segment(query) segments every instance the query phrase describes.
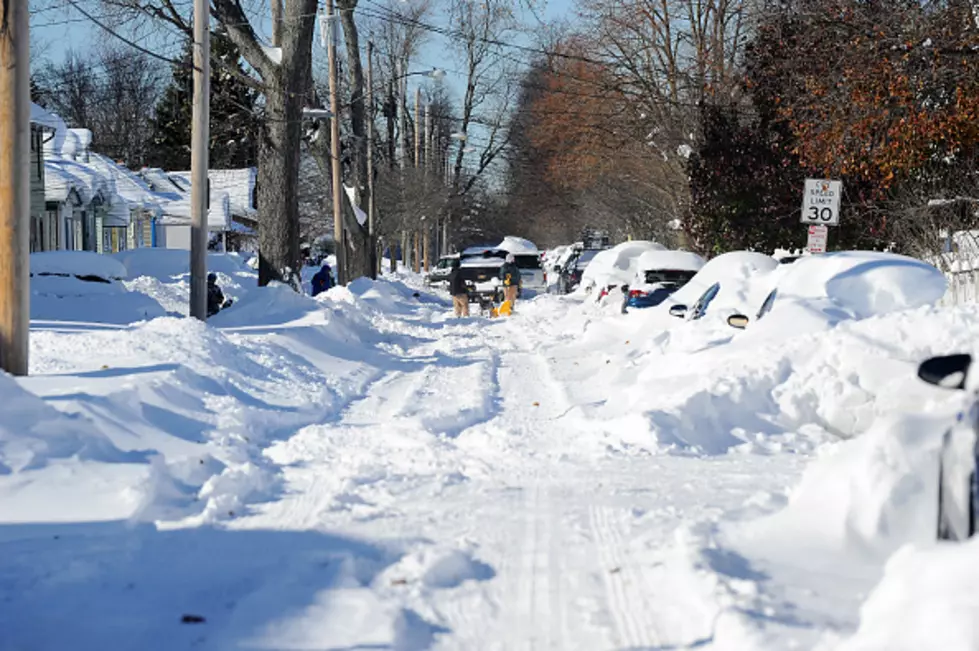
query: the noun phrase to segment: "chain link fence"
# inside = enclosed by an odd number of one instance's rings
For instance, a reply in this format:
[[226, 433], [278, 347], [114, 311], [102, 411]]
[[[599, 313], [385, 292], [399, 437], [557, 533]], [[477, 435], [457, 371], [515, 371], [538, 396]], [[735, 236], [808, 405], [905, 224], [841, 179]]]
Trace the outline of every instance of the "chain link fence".
[[951, 235], [948, 239], [947, 251], [941, 254], [936, 261], [936, 266], [945, 274], [948, 281], [948, 289], [940, 304], [947, 306], [966, 304], [979, 304], [979, 231], [959, 231]]

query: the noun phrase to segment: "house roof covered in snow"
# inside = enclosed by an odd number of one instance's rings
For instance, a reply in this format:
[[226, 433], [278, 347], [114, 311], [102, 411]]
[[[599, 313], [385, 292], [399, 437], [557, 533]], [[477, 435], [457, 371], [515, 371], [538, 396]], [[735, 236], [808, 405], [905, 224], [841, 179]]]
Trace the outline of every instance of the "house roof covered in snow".
[[[257, 168], [252, 167], [239, 169], [208, 169], [208, 177], [212, 192], [224, 192], [229, 196], [231, 213], [236, 216], [250, 217], [256, 215], [255, 196], [255, 191], [257, 180]], [[191, 172], [187, 171], [169, 173], [172, 180], [183, 183], [186, 187], [190, 187]]]
[[32, 102], [31, 109], [30, 122], [47, 128], [56, 131], [60, 128], [66, 127], [63, 121], [59, 116], [48, 111], [42, 107]]

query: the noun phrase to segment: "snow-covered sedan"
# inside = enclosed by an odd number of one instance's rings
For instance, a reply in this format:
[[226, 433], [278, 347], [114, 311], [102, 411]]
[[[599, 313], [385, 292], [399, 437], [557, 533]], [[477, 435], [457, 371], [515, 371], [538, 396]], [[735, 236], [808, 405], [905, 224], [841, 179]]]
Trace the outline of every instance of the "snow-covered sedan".
[[770, 273], [780, 266], [773, 257], [759, 253], [739, 251], [722, 254], [708, 261], [686, 285], [672, 294], [664, 304], [669, 306], [669, 313], [673, 316], [692, 321], [701, 319], [709, 313], [726, 316], [744, 313], [749, 306], [760, 304], [759, 294], [763, 297], [767, 294], [764, 283]]
[[769, 286], [764, 299], [728, 317], [728, 324], [739, 329], [747, 328], [746, 335], [764, 338], [826, 330], [843, 321], [863, 319], [891, 312], [933, 304], [944, 296], [947, 284], [944, 275], [934, 266], [919, 260], [891, 253], [860, 251], [846, 251], [802, 257], [790, 265], [784, 265], [769, 277]]
[[638, 261], [638, 270], [629, 288], [627, 307], [636, 308], [646, 308], [658, 305], [692, 279], [705, 264], [704, 259], [695, 253], [684, 251], [647, 251], [640, 255]]

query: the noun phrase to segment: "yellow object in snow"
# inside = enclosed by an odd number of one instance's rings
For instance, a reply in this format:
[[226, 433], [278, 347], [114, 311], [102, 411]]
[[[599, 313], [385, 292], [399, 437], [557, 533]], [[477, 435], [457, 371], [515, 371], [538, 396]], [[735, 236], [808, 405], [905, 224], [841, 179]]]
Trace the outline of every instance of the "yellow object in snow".
[[493, 318], [500, 316], [507, 316], [511, 315], [512, 311], [511, 303], [509, 301], [505, 301], [498, 307], [493, 307], [490, 312], [490, 317]]

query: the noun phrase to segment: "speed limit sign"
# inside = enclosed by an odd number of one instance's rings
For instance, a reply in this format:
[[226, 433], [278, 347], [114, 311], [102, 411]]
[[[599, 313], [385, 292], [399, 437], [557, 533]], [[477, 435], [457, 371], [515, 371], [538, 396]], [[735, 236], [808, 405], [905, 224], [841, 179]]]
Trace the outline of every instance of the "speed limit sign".
[[802, 223], [809, 225], [814, 224], [828, 226], [836, 226], [839, 222], [839, 206], [842, 189], [842, 183], [838, 181], [817, 179], [806, 179], [802, 209]]

